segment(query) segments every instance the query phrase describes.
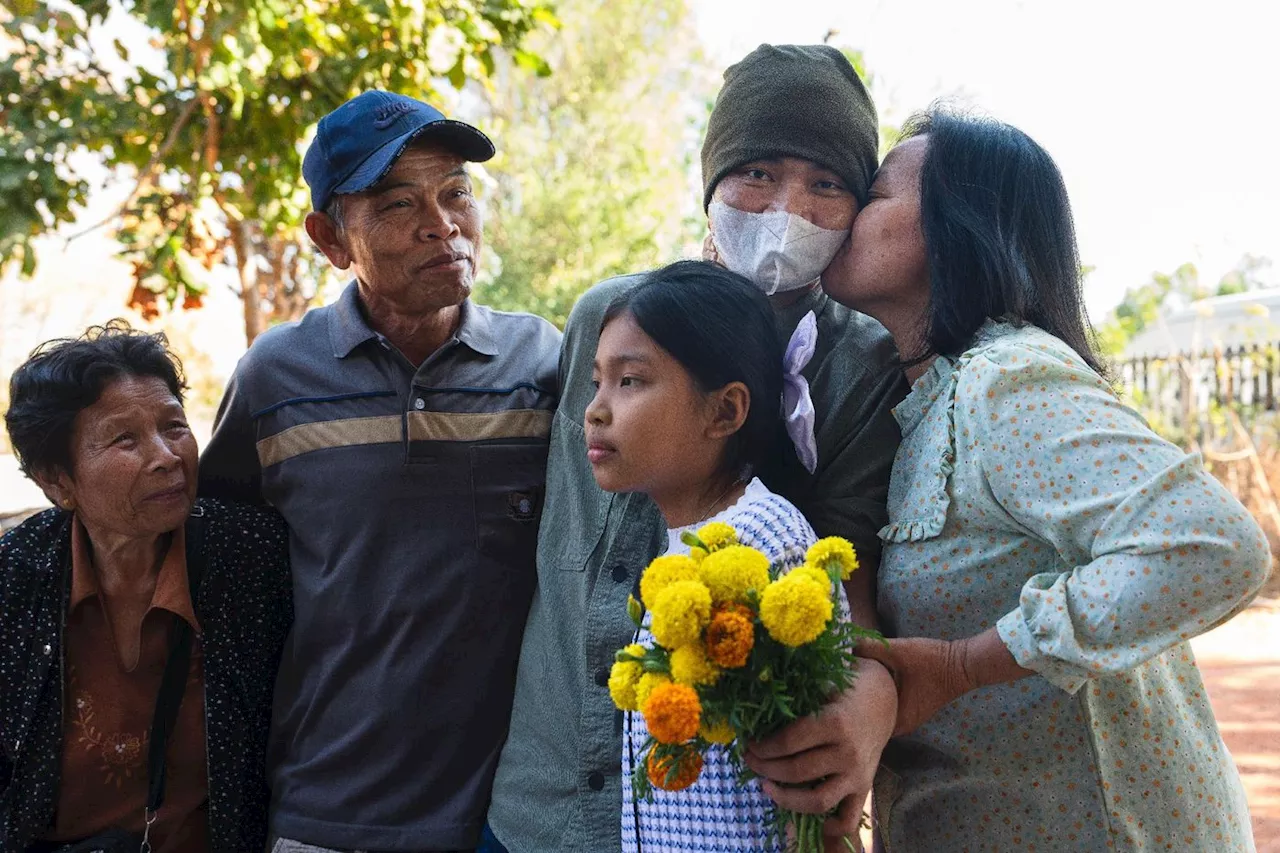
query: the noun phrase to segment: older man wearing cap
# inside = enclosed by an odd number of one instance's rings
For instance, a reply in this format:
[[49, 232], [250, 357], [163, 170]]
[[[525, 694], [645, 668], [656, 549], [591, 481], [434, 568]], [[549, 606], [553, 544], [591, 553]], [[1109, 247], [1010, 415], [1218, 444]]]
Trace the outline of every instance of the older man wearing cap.
[[[878, 120], [868, 94], [847, 59], [832, 47], [763, 46], [729, 69], [709, 123], [702, 161], [713, 256], [769, 293], [781, 328], [791, 339], [789, 367], [799, 368], [788, 403], [788, 441], [771, 470], [759, 472], [767, 484], [799, 505], [820, 535], [844, 535], [857, 545], [863, 562], [848, 591], [856, 620], [874, 625], [874, 581], [890, 471], [900, 435], [891, 411], [907, 390], [889, 335], [879, 324], [830, 300], [816, 284], [846, 237], [877, 165]], [[667, 830], [639, 839], [636, 822], [620, 815], [621, 726], [606, 686], [613, 654], [634, 633], [625, 606], [642, 568], [665, 545], [665, 528], [656, 507], [643, 494], [613, 495], [597, 489], [585, 453], [583, 414], [593, 395], [592, 365], [603, 317], [609, 304], [644, 277], [632, 275], [599, 284], [581, 298], [568, 322], [560, 366], [563, 396], [552, 428], [548, 491], [537, 556], [539, 583], [525, 632], [511, 730], [498, 770], [489, 820], [498, 839], [520, 853], [683, 850], [682, 831], [691, 822], [719, 821], [696, 804]], [[897, 706], [892, 679], [880, 664], [865, 660], [853, 692], [834, 699], [821, 717], [802, 720], [774, 739], [753, 746], [747, 762], [765, 778], [764, 790], [786, 807], [815, 813], [841, 807], [826, 829], [831, 839], [856, 834], [858, 819]], [[716, 850], [739, 851], [741, 835], [726, 829]], [[777, 785], [820, 780], [816, 787]]]
[[235, 369], [201, 465], [201, 489], [209, 494], [264, 501], [279, 508], [290, 527], [296, 617], [277, 681], [269, 771], [276, 852], [324, 850], [432, 851], [474, 849], [480, 839], [491, 780], [508, 722], [520, 636], [535, 581], [534, 553], [556, 383], [559, 332], [538, 317], [493, 311], [469, 300], [481, 243], [481, 217], [464, 164], [489, 159], [495, 148], [481, 132], [409, 97], [369, 90], [323, 118], [302, 165], [314, 208], [305, 221], [308, 235], [333, 264], [354, 278], [336, 301], [257, 339]]

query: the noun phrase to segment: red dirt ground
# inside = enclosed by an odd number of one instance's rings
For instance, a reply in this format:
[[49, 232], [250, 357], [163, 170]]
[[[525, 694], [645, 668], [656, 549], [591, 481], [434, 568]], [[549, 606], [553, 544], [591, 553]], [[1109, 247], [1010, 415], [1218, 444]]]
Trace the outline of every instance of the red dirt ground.
[[1280, 853], [1280, 600], [1257, 604], [1220, 628], [1192, 641], [1223, 737], [1240, 771], [1249, 801], [1258, 853]]

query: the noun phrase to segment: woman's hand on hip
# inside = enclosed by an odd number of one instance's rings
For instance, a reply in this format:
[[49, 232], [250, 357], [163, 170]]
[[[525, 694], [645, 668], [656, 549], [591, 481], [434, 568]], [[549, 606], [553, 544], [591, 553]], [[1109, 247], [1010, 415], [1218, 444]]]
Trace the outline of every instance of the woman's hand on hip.
[[745, 754], [746, 765], [761, 777], [763, 790], [779, 807], [802, 813], [821, 814], [838, 807], [838, 813], [827, 821], [823, 832], [828, 838], [857, 837], [864, 803], [871, 789], [881, 753], [890, 736], [895, 718], [897, 697], [893, 679], [886, 668], [874, 660], [859, 659], [858, 677], [853, 687], [830, 702], [819, 714], [801, 719], [772, 736], [749, 746]]

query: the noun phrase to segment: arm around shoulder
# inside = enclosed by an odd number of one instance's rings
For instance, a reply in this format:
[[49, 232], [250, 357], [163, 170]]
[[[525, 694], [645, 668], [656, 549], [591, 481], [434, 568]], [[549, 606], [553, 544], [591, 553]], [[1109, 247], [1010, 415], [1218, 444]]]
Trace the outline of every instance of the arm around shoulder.
[[199, 503], [209, 517], [206, 548], [216, 549], [221, 555], [226, 570], [233, 574], [238, 594], [245, 596], [244, 605], [263, 616], [262, 623], [282, 640], [293, 618], [291, 568], [288, 527], [279, 512], [273, 508], [229, 501], [202, 498]]

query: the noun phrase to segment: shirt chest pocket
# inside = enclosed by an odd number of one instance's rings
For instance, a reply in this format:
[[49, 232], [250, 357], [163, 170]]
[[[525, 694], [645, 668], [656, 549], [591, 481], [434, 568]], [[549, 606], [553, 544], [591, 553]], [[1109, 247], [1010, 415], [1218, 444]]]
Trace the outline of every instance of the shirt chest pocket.
[[470, 463], [476, 532], [476, 549], [485, 555], [506, 560], [526, 557], [532, 561], [536, 546], [538, 527], [544, 501], [548, 446], [545, 440], [508, 444], [481, 445], [470, 448]]

